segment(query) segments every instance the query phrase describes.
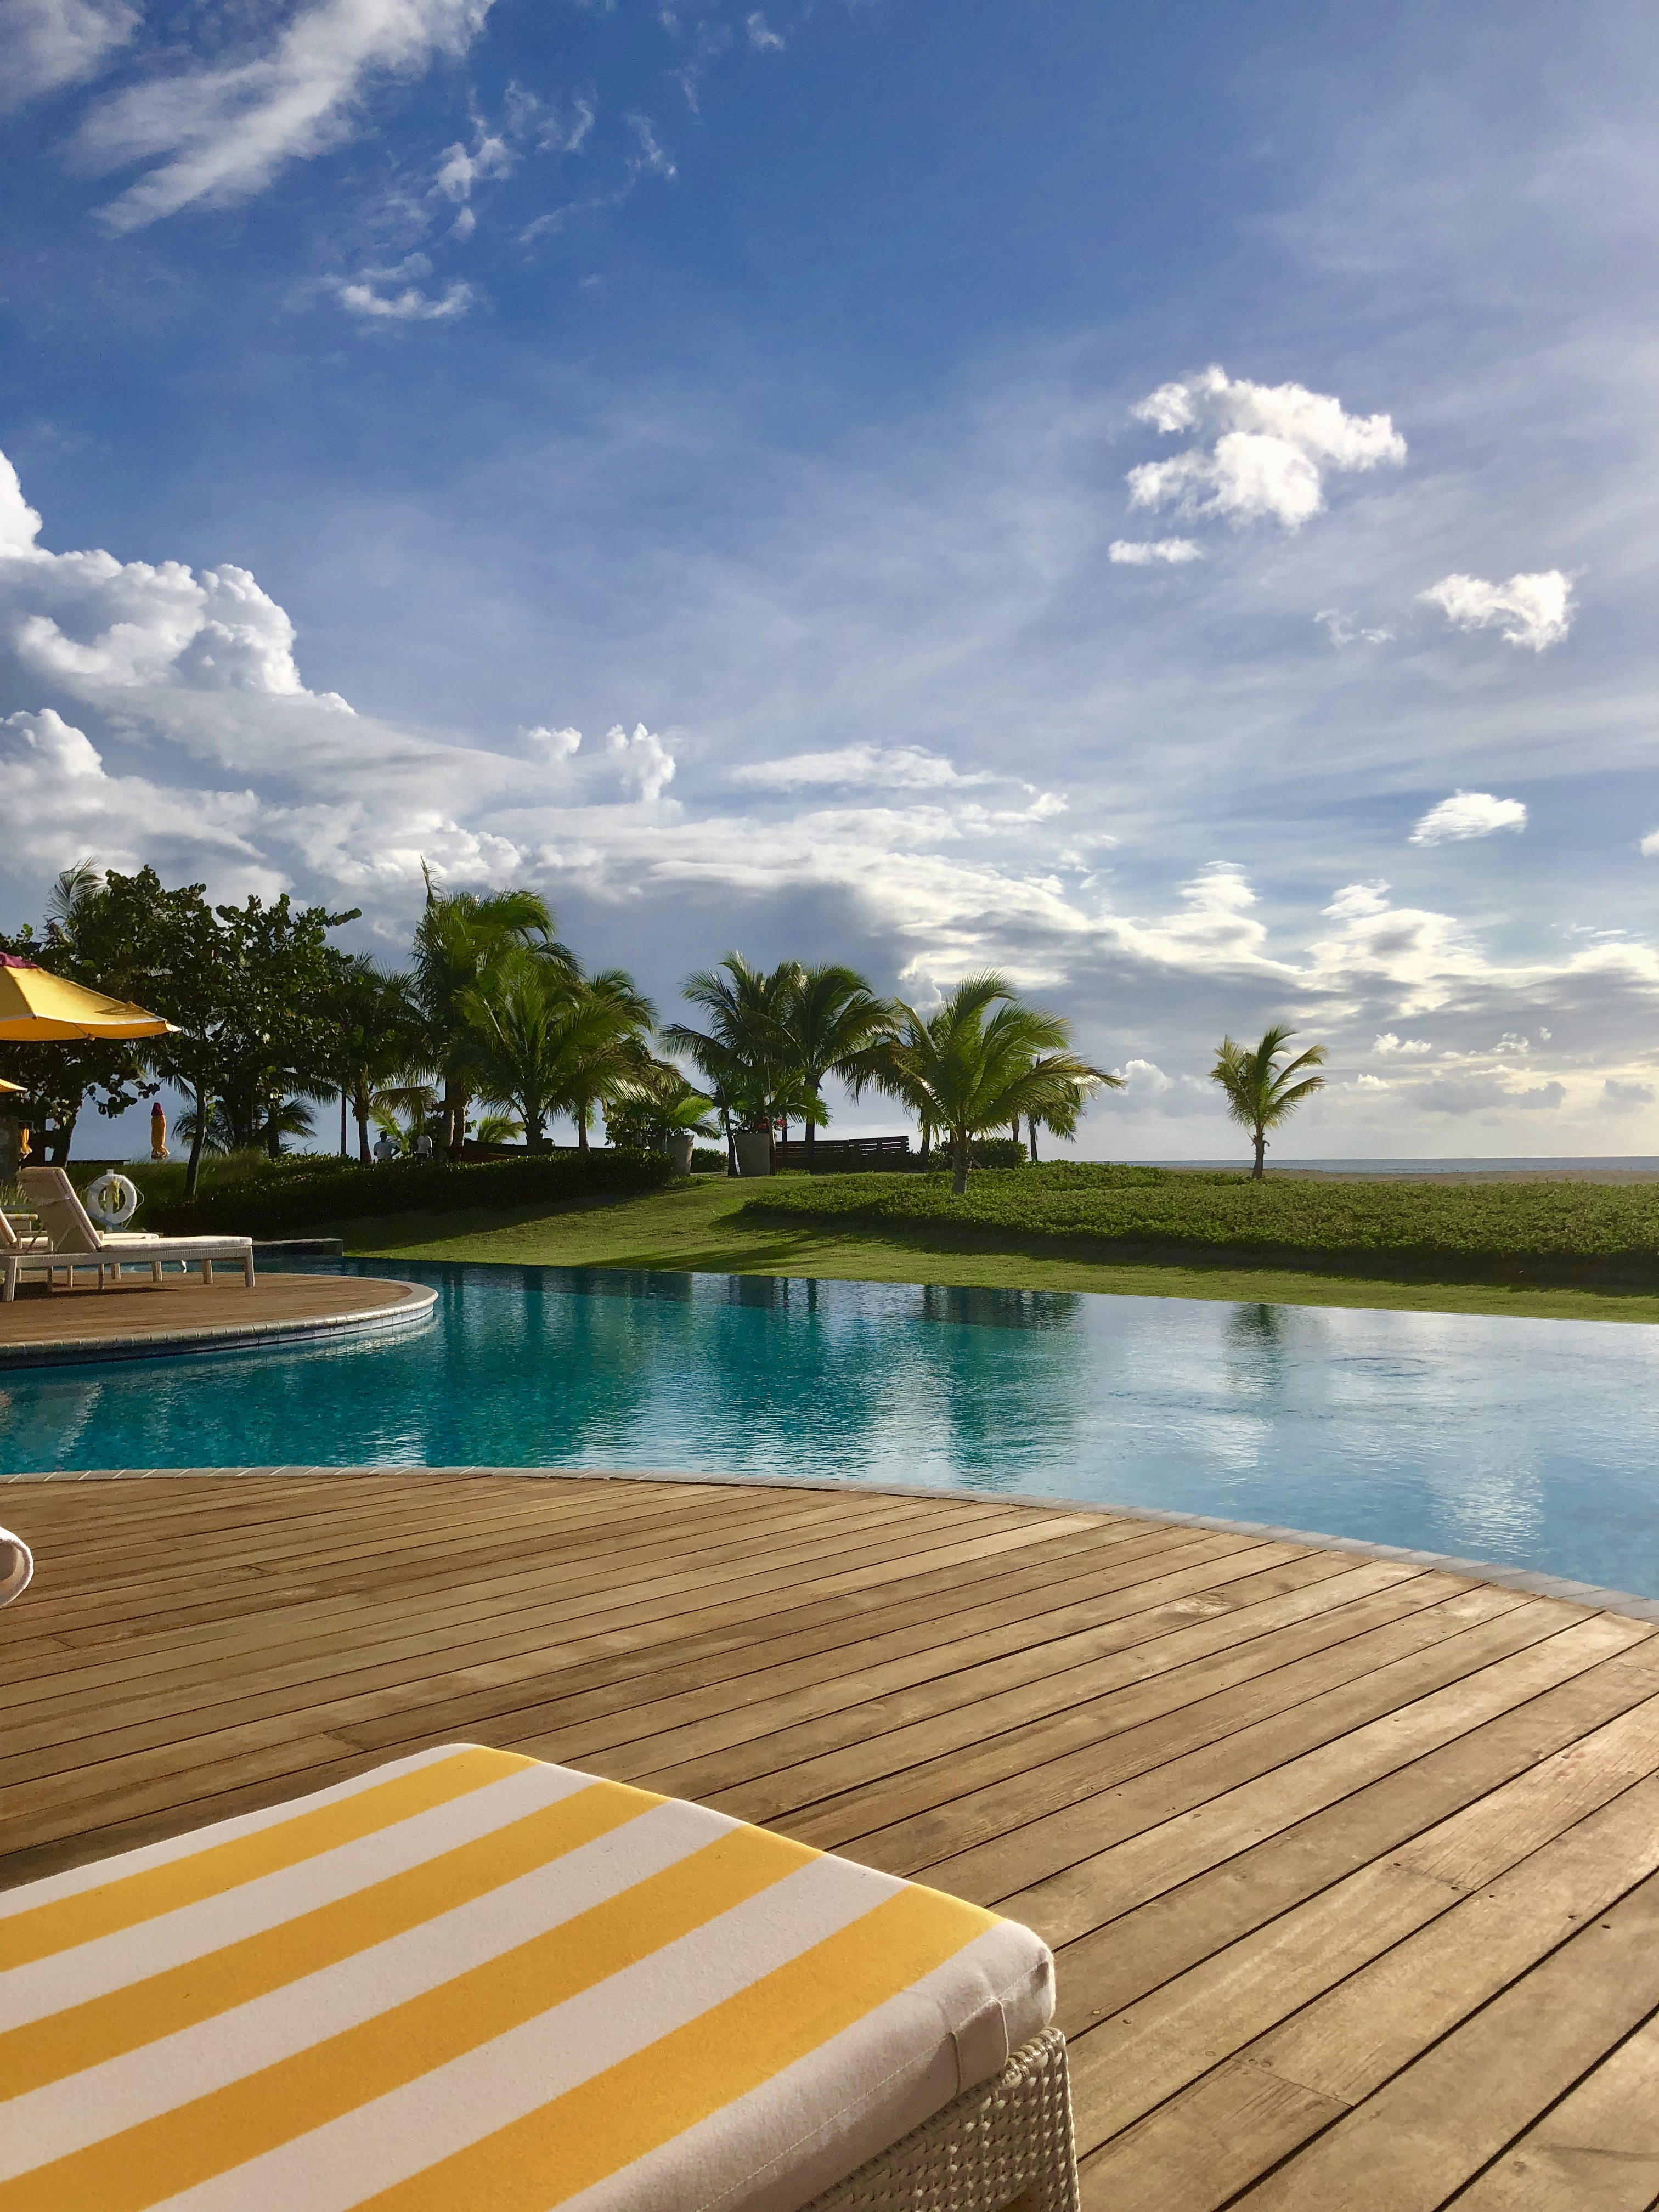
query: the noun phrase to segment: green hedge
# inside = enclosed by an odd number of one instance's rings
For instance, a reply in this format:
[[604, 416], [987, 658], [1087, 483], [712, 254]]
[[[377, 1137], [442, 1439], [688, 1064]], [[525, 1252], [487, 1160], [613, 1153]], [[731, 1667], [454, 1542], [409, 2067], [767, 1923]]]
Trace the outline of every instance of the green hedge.
[[278, 1237], [337, 1221], [397, 1214], [503, 1210], [541, 1203], [551, 1207], [592, 1195], [639, 1195], [664, 1187], [675, 1179], [672, 1163], [659, 1156], [602, 1149], [584, 1156], [553, 1155], [449, 1164], [413, 1160], [395, 1161], [365, 1169], [356, 1164], [318, 1161], [307, 1167], [296, 1162], [280, 1174], [213, 1179], [191, 1202], [155, 1193], [143, 1209], [143, 1226], [163, 1234], [219, 1233]]
[[1231, 1172], [1176, 1172], [1149, 1168], [1054, 1164], [1011, 1172], [978, 1170], [957, 1200], [945, 1175], [822, 1177], [750, 1200], [743, 1213], [865, 1225], [974, 1229], [1095, 1242], [1118, 1253], [1222, 1254], [1278, 1263], [1437, 1262], [1508, 1271], [1589, 1262], [1649, 1277], [1659, 1272], [1659, 1184], [1612, 1186], [1543, 1182], [1448, 1186], [1395, 1177], [1375, 1181], [1271, 1178], [1259, 1183]]

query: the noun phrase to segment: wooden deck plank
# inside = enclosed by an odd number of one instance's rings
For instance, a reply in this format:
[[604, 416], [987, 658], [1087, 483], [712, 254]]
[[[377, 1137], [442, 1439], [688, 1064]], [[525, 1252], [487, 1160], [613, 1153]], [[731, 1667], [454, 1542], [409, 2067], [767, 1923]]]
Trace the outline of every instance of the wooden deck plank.
[[6, 1513], [38, 1548], [38, 1584], [0, 1621], [6, 1881], [18, 1881], [349, 1778], [405, 1749], [466, 1735], [667, 1785], [1021, 1913], [1058, 1945], [1060, 2021], [1070, 2037], [1086, 2204], [1147, 2212], [1305, 2212], [1348, 2203], [1392, 2212], [1647, 2212], [1659, 2190], [1659, 1638], [1648, 1623], [1431, 1570], [1246, 1535], [983, 1500], [404, 1472], [338, 1476], [276, 1472], [9, 1487]]

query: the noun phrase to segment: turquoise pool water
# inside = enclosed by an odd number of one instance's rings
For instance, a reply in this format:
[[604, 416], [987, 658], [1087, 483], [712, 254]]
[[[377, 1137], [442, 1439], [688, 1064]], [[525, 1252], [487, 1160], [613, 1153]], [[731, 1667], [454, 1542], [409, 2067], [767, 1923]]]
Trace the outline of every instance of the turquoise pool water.
[[276, 1463], [538, 1465], [720, 1472], [969, 1487], [989, 1494], [1055, 1495], [1273, 1523], [1509, 1564], [1659, 1596], [1659, 1328], [771, 1279], [369, 1263], [347, 1271], [402, 1274], [439, 1288], [437, 1317], [423, 1331], [383, 1341], [0, 1373], [0, 1469]]

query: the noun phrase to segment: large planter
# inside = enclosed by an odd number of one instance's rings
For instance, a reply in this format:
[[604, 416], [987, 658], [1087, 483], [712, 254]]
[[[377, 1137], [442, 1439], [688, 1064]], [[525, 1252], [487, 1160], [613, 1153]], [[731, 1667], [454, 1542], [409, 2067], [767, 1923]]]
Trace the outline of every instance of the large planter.
[[665, 1147], [668, 1157], [678, 1176], [684, 1177], [690, 1176], [695, 1139], [691, 1132], [673, 1132], [669, 1134]]
[[772, 1173], [772, 1139], [769, 1133], [763, 1130], [757, 1132], [740, 1132], [734, 1136], [738, 1172], [741, 1176], [766, 1176]]

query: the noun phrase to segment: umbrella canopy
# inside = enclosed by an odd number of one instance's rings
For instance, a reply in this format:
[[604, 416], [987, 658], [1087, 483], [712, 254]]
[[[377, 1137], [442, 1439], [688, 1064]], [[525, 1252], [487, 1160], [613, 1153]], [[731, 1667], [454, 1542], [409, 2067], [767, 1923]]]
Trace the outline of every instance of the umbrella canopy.
[[17, 1095], [26, 1095], [23, 1087], [0, 1079], [0, 1093], [9, 1093]]
[[0, 1040], [16, 1042], [61, 1042], [68, 1040], [131, 1039], [168, 1034], [174, 1025], [140, 1008], [54, 975], [17, 956], [0, 953]]

